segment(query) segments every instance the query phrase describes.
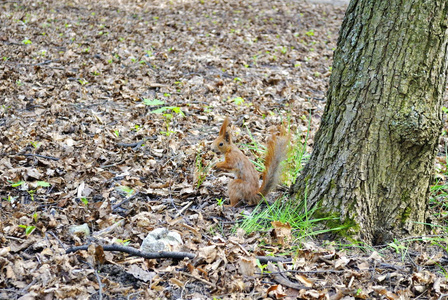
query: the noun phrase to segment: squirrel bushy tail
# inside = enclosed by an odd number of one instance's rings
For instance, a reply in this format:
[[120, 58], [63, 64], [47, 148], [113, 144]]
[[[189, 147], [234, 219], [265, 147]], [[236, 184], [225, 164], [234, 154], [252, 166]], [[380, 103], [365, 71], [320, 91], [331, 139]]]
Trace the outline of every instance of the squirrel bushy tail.
[[281, 168], [281, 162], [286, 158], [287, 154], [287, 148], [289, 143], [289, 139], [283, 126], [280, 130], [280, 135], [277, 136], [273, 134], [269, 139], [267, 143], [267, 153], [265, 159], [265, 169], [263, 173], [263, 182], [259, 190], [259, 193], [264, 196], [268, 194], [272, 188], [276, 186], [280, 180]]

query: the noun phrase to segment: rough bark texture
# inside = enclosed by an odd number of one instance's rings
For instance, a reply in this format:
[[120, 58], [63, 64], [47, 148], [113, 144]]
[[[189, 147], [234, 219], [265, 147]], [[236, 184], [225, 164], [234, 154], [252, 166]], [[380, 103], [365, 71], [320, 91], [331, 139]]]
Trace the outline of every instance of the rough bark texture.
[[312, 157], [292, 189], [300, 202], [306, 195], [308, 206], [320, 206], [319, 213], [340, 216], [342, 224], [350, 225], [367, 242], [377, 244], [405, 235], [422, 233], [424, 228], [416, 222], [425, 222], [429, 191], [429, 185], [433, 175], [434, 160], [443, 121], [441, 109], [447, 74], [447, 24], [448, 0], [407, 0], [398, 1], [352, 0], [347, 10], [334, 58], [333, 71], [327, 96], [327, 104], [320, 128], [316, 136]]

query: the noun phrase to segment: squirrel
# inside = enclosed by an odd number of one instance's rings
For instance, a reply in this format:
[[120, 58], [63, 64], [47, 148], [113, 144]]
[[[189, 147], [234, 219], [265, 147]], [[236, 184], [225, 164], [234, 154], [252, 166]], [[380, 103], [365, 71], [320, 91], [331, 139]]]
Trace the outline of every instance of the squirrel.
[[230, 124], [230, 120], [227, 116], [220, 129], [219, 136], [212, 144], [212, 148], [215, 153], [220, 153], [225, 155], [225, 160], [216, 164], [215, 168], [230, 171], [237, 177], [228, 184], [228, 192], [230, 200], [230, 206], [235, 207], [239, 202], [244, 200], [250, 205], [256, 205], [279, 181], [281, 169], [280, 164], [286, 157], [289, 140], [283, 125], [280, 130], [280, 135], [272, 134], [267, 143], [267, 151], [265, 159], [265, 169], [263, 173], [263, 181], [261, 187], [259, 185], [259, 175], [254, 166], [238, 147], [232, 141], [232, 136], [228, 129]]

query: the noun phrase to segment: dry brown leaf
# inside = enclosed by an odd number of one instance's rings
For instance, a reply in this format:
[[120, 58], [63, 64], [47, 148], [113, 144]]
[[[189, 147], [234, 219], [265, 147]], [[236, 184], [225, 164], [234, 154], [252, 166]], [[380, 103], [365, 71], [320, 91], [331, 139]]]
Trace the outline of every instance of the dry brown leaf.
[[272, 285], [274, 286], [270, 286], [267, 290], [267, 297], [272, 297], [275, 299], [281, 299], [288, 295], [284, 293], [281, 285]]
[[12, 267], [13, 266], [7, 265], [6, 268], [6, 278], [9, 279], [15, 280], [16, 278], [15, 273]]
[[342, 257], [338, 259], [334, 262], [334, 268], [337, 270], [344, 269], [346, 266], [350, 261], [350, 259], [345, 256]]
[[27, 169], [26, 172], [26, 176], [29, 177], [33, 178], [38, 180], [42, 178], [42, 174], [36, 169]]
[[312, 287], [313, 285], [313, 280], [308, 279], [306, 276], [297, 274], [296, 276], [295, 274], [295, 278], [307, 287]]
[[292, 238], [291, 233], [291, 229], [292, 229], [289, 223], [282, 223], [278, 221], [273, 221], [271, 223], [273, 227], [273, 236], [275, 241], [281, 245], [284, 246], [288, 245], [291, 242]]
[[170, 282], [176, 285], [181, 288], [183, 288], [185, 285], [186, 284], [176, 278], [172, 278], [171, 277]]
[[136, 278], [145, 282], [149, 282], [150, 281], [154, 278], [156, 274], [155, 272], [151, 272], [144, 270], [136, 265], [134, 264], [132, 265], [130, 265], [126, 272], [129, 274], [130, 274]]
[[381, 286], [373, 286], [372, 289], [377, 293], [384, 296], [388, 299], [393, 300], [399, 300], [400, 298], [399, 296], [393, 293], [386, 290], [387, 289]]
[[359, 270], [363, 271], [361, 270], [368, 270], [370, 269], [370, 265], [369, 262], [365, 261], [358, 263], [357, 265], [359, 269]]
[[4, 247], [0, 249], [0, 257], [4, 257], [10, 252], [11, 248], [8, 246], [9, 247]]
[[198, 252], [198, 256], [204, 259], [205, 259], [206, 262], [210, 263], [216, 259], [217, 255], [216, 245], [210, 245], [212, 246], [208, 246], [200, 248]]
[[256, 268], [256, 259], [253, 257], [240, 257], [239, 264], [239, 271], [242, 275], [247, 276], [253, 276], [255, 272]]

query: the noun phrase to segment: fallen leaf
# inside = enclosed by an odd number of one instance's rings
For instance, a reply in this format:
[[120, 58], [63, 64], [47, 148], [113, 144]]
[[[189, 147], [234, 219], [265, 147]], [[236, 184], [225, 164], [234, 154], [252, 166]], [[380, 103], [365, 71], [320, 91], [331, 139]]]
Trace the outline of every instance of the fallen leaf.
[[125, 271], [129, 274], [140, 280], [145, 281], [143, 282], [148, 282], [152, 280], [156, 274], [157, 273], [153, 272], [146, 271], [136, 265], [132, 265]]
[[256, 268], [256, 259], [253, 257], [240, 257], [239, 264], [239, 270], [242, 275], [249, 276], [253, 276], [255, 272]]

